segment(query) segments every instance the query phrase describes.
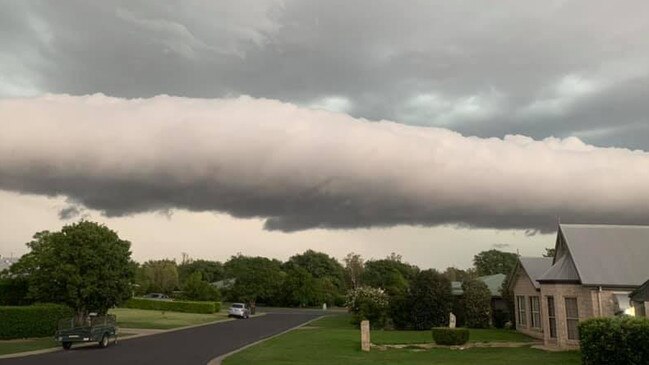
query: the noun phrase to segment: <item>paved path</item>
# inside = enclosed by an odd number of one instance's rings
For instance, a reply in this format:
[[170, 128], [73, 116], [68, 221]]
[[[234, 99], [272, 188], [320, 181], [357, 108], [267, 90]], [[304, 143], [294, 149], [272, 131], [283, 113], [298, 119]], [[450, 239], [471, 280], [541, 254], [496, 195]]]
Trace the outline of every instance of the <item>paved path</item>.
[[61, 351], [18, 358], [13, 358], [0, 360], [0, 365], [9, 364], [22, 365], [45, 364], [57, 365], [62, 364], [70, 365], [137, 364], [159, 364], [205, 365], [212, 359], [246, 345], [281, 332], [304, 323], [321, 315], [319, 312], [298, 312], [282, 311], [244, 320], [231, 321], [149, 336], [120, 341], [117, 345], [110, 345], [105, 349], [101, 349], [94, 346], [74, 348], [69, 351]]

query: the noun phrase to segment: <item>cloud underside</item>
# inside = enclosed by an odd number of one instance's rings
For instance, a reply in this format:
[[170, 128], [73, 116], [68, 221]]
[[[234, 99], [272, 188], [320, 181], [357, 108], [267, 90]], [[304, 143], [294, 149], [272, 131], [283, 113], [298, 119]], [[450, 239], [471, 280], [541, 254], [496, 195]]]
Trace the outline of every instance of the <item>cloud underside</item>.
[[234, 2], [169, 2], [162, 6], [156, 1], [89, 2], [5, 1], [0, 14], [0, 97], [33, 96], [49, 93], [92, 94], [98, 92], [120, 97], [150, 97], [161, 94], [211, 98], [251, 95], [340, 112], [374, 120], [387, 119], [414, 125], [445, 127], [467, 135], [502, 138], [506, 134], [522, 134], [537, 139], [576, 136], [593, 145], [649, 149], [649, 81], [648, 2], [635, 0], [622, 7], [615, 2], [598, 0], [552, 1], [496, 1], [487, 5], [458, 1], [430, 1], [398, 2], [368, 0], [346, 1], [241, 0]]
[[61, 212], [61, 218], [70, 218], [85, 208], [98, 210], [109, 216], [176, 209], [223, 212], [242, 218], [260, 217], [266, 219], [266, 230], [294, 231], [316, 228], [357, 228], [402, 225], [433, 225], [451, 224], [469, 227], [511, 228], [544, 231], [553, 230], [558, 218], [565, 222], [641, 224], [649, 222], [649, 156], [647, 152], [589, 146], [576, 138], [534, 140], [524, 136], [507, 136], [503, 139], [467, 137], [445, 129], [408, 126], [394, 122], [358, 120], [346, 114], [303, 108], [278, 101], [245, 97], [229, 99], [197, 99], [160, 96], [148, 99], [119, 99], [101, 95], [83, 96], [49, 95], [37, 98], [0, 100], [0, 189], [25, 193], [66, 196], [73, 205]]

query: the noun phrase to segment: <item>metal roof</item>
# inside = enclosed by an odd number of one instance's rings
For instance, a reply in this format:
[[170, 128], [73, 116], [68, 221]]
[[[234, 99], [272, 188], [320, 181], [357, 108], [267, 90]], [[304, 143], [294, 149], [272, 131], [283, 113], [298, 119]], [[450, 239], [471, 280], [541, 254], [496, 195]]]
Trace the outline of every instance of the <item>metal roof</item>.
[[[500, 297], [501, 295], [500, 289], [506, 277], [506, 274], [495, 274], [491, 275], [479, 277], [476, 279], [485, 283], [490, 291], [492, 297]], [[452, 294], [456, 296], [463, 295], [462, 282], [456, 281], [452, 281], [451, 286]]]
[[580, 279], [572, 259], [571, 260], [570, 255], [565, 255], [556, 260], [556, 261], [545, 273], [538, 278], [538, 282], [554, 282], [559, 281], [576, 282], [580, 282]]
[[540, 288], [540, 283], [537, 281], [552, 265], [553, 258], [547, 257], [520, 257], [519, 260], [520, 264], [528, 275], [532, 281], [533, 285], [538, 289]]
[[[613, 286], [639, 286], [649, 279], [649, 226], [592, 225], [560, 224], [558, 235], [562, 234], [580, 280], [583, 285]], [[558, 259], [555, 264], [560, 264]]]

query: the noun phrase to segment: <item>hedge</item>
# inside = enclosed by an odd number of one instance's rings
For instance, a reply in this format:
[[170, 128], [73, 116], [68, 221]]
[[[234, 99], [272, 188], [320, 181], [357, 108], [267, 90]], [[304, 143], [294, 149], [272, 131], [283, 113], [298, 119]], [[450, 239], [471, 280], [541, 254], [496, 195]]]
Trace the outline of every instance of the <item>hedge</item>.
[[590, 319], [579, 323], [580, 344], [582, 356], [582, 364], [587, 365], [642, 365], [649, 364], [649, 318], [625, 317], [599, 318]]
[[456, 345], [462, 345], [468, 342], [469, 338], [469, 330], [465, 328], [457, 328], [440, 327], [432, 329], [432, 335], [434, 340], [436, 344], [441, 345], [445, 345], [449, 346]]
[[153, 310], [177, 312], [210, 314], [220, 311], [221, 307], [221, 302], [208, 302], [186, 301], [176, 301], [154, 300], [143, 298], [132, 298], [125, 303], [122, 307], [136, 309]]
[[28, 291], [28, 284], [26, 279], [22, 278], [4, 278], [0, 280], [0, 306], [22, 306], [29, 305], [34, 302], [27, 297]]
[[40, 304], [29, 306], [4, 306], [0, 307], [0, 339], [8, 339], [37, 337], [54, 336], [56, 330], [60, 319], [71, 317], [73, 313], [69, 307], [55, 304]]

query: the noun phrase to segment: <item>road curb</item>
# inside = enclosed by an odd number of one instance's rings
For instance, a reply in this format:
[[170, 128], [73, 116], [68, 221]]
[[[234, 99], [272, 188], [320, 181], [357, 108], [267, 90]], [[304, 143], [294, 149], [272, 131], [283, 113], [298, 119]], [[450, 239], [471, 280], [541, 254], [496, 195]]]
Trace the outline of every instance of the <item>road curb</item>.
[[[118, 342], [127, 341], [132, 339], [163, 334], [178, 331], [221, 323], [238, 320], [234, 318], [226, 318], [215, 321], [204, 323], [163, 330], [155, 333], [142, 333], [122, 338], [118, 338]], [[60, 351], [62, 351], [61, 346], [54, 347], [45, 349], [0, 355], [0, 360], [5, 359], [23, 357], [42, 354]], [[81, 343], [74, 347], [87, 347], [96, 345], [96, 343]], [[253, 318], [260, 317], [266, 315], [266, 313], [260, 313], [250, 317]], [[120, 328], [119, 329], [128, 332], [129, 328]]]
[[281, 332], [262, 339], [244, 346], [225, 354], [219, 356], [209, 361], [206, 365], [221, 365], [223, 360], [228, 357], [246, 349], [285, 334], [303, 326], [305, 326], [317, 320], [327, 316], [328, 315], [321, 315], [317, 317], [293, 327]]

